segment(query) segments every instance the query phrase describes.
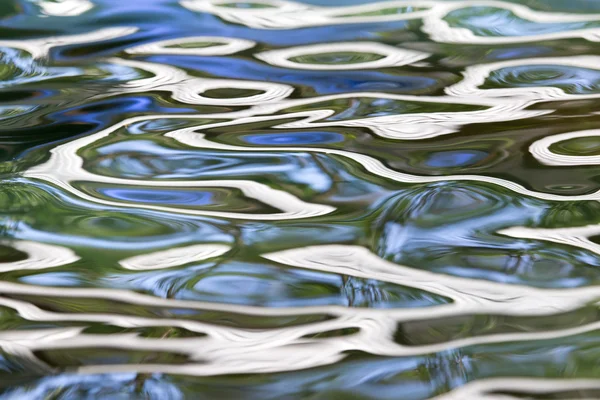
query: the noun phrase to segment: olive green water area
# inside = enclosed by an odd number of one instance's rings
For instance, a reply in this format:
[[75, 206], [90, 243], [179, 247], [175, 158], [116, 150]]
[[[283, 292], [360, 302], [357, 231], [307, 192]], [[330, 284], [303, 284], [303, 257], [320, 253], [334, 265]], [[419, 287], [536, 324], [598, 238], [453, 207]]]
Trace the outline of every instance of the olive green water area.
[[600, 5], [591, 1], [278, 1], [159, 0], [145, 1], [84, 0], [10, 0], [0, 3], [0, 399], [587, 399], [600, 397]]

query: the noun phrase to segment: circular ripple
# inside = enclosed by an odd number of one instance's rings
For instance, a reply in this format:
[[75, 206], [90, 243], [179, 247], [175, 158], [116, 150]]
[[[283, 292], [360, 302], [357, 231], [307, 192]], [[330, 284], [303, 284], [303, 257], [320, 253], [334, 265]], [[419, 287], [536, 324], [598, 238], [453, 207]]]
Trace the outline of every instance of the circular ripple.
[[560, 166], [600, 165], [600, 155], [580, 155], [580, 156], [561, 154], [552, 151], [551, 147], [560, 143], [576, 139], [583, 138], [589, 142], [592, 138], [600, 136], [600, 129], [587, 130], [572, 132], [549, 136], [535, 142], [529, 148], [530, 153], [541, 163], [545, 165]]
[[336, 65], [342, 65], [372, 62], [384, 58], [384, 56], [380, 54], [364, 52], [333, 52], [329, 53], [324, 53], [310, 54], [288, 58], [290, 61], [302, 64]]
[[173, 39], [158, 41], [130, 48], [125, 51], [131, 54], [164, 54], [185, 55], [208, 56], [227, 55], [236, 53], [254, 47], [255, 42], [249, 40], [233, 38], [209, 36], [195, 36], [193, 37], [177, 38]]
[[510, 10], [502, 8], [490, 7], [469, 7], [454, 11], [449, 13], [445, 19], [455, 28], [467, 28], [478, 36], [487, 37], [516, 37], [536, 35], [564, 32], [595, 26], [594, 23], [578, 22], [544, 22], [530, 21], [519, 17]]
[[352, 43], [333, 43], [293, 47], [284, 49], [267, 51], [254, 55], [259, 59], [275, 66], [299, 69], [322, 70], [342, 70], [376, 68], [382, 68], [410, 64], [427, 58], [430, 54], [412, 50], [398, 48], [374, 42], [354, 42]]
[[488, 79], [485, 85], [486, 88], [523, 87], [557, 87], [563, 89], [566, 93], [573, 94], [587, 94], [598, 93], [600, 90], [600, 71], [596, 70], [562, 65], [525, 65], [509, 68], [505, 68], [494, 71]]
[[596, 136], [591, 137], [584, 137], [567, 140], [556, 143], [549, 147], [551, 151], [556, 154], [578, 156], [585, 156], [600, 155], [600, 137]]

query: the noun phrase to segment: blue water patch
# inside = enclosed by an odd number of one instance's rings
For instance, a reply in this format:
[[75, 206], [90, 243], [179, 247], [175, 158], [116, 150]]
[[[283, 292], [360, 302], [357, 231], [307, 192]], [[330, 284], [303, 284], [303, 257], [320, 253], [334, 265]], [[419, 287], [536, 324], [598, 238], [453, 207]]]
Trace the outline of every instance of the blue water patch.
[[520, 18], [510, 11], [505, 9], [484, 6], [480, 7], [470, 7], [450, 12], [445, 19], [451, 21], [451, 25], [469, 29], [479, 36], [523, 36], [547, 34], [582, 29], [588, 27], [599, 27], [600, 23], [582, 22], [560, 22], [558, 23], [546, 22], [541, 23]]
[[191, 190], [167, 190], [155, 188], [150, 189], [120, 188], [105, 188], [96, 190], [106, 196], [123, 201], [134, 202], [145, 204], [166, 204], [192, 206], [204, 206], [212, 204], [213, 194], [207, 191]]
[[271, 82], [308, 86], [312, 88], [319, 94], [327, 94], [344, 93], [358, 91], [369, 91], [384, 90], [394, 92], [409, 93], [417, 91], [421, 92], [428, 89], [432, 89], [439, 85], [439, 80], [420, 74], [402, 73], [397, 71], [393, 74], [370, 70], [362, 71], [321, 71], [299, 70], [280, 68], [250, 60], [230, 57], [211, 57], [158, 55], [146, 58], [151, 62], [176, 66], [181, 68], [198, 71], [224, 78], [259, 80], [267, 79]]
[[342, 134], [330, 132], [287, 132], [283, 133], [261, 134], [248, 135], [242, 136], [241, 139], [249, 144], [264, 145], [300, 145], [319, 144], [336, 143], [344, 141], [344, 137]]
[[462, 167], [474, 164], [489, 156], [486, 152], [474, 150], [457, 150], [455, 151], [447, 151], [431, 153], [425, 163], [425, 165], [432, 167], [438, 167], [442, 168], [447, 167]]
[[539, 65], [525, 65], [513, 67], [503, 68], [493, 72], [488, 79], [486, 83], [491, 83], [496, 87], [557, 87], [562, 89], [571, 94], [591, 94], [600, 92], [600, 70], [571, 66], [550, 64], [546, 65], [541, 64]]
[[20, 281], [30, 285], [51, 286], [77, 286], [81, 284], [81, 280], [79, 276], [75, 273], [59, 272], [55, 272], [51, 273], [43, 273], [35, 275], [27, 276], [20, 278]]

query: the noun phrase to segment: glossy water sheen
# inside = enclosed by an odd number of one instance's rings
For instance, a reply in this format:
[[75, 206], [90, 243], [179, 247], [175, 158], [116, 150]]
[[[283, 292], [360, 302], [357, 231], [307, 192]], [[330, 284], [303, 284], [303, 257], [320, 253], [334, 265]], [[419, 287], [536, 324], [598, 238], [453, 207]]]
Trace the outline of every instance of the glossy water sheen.
[[463, 1], [406, 0], [375, 3], [357, 1], [93, 0], [5, 0], [0, 8], [0, 399], [443, 399], [600, 398], [600, 232], [600, 2], [583, 0]]

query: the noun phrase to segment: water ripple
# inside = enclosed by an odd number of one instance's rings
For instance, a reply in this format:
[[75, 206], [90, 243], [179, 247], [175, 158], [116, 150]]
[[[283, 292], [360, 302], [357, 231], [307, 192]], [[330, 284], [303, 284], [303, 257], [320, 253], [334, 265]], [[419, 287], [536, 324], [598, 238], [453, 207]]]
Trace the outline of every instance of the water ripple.
[[248, 40], [221, 37], [201, 36], [194, 36], [196, 37], [178, 38], [160, 41], [156, 41], [143, 45], [128, 48], [126, 52], [132, 54], [162, 54], [185, 55], [208, 56], [218, 56], [234, 54], [254, 47], [256, 43]]
[[319, 70], [337, 70], [383, 68], [388, 67], [400, 66], [417, 62], [429, 58], [429, 54], [410, 50], [400, 49], [373, 42], [355, 42], [346, 43], [332, 43], [317, 45], [294, 47], [278, 50], [273, 50], [255, 54], [257, 58], [272, 65], [287, 68]]
[[93, 3], [87, 0], [62, 0], [56, 1], [44, 0], [36, 1], [36, 3], [40, 8], [43, 14], [48, 16], [71, 17], [80, 15], [90, 10], [94, 7]]
[[[600, 200], [600, 190], [589, 195], [567, 196], [544, 193], [532, 191], [514, 182], [493, 177], [473, 175], [452, 175], [440, 177], [418, 176], [400, 172], [390, 169], [378, 160], [362, 154], [333, 149], [311, 148], [293, 147], [285, 148], [279, 147], [278, 150], [319, 152], [319, 153], [339, 155], [349, 158], [363, 166], [367, 171], [378, 176], [400, 182], [409, 183], [425, 183], [447, 181], [471, 181], [495, 184], [520, 194], [546, 200], [559, 201], [590, 200]], [[203, 134], [196, 132], [200, 127], [172, 131], [165, 136], [172, 137], [185, 144], [195, 147], [241, 151], [271, 151], [271, 147], [254, 147], [248, 148], [217, 143], [206, 139]], [[255, 121], [262, 117], [250, 117], [249, 120]], [[238, 119], [232, 124], [238, 124], [245, 121]], [[205, 129], [212, 126], [208, 125], [201, 128]], [[219, 125], [231, 125], [227, 122]], [[265, 117], [271, 119], [274, 117]]]
[[600, 393], [595, 366], [600, 328], [600, 205], [600, 121], [597, 103], [600, 96], [600, 15], [590, 2], [466, 0], [339, 1], [240, 0], [153, 0], [144, 5], [110, 0], [19, 0], [0, 5], [0, 206], [0, 397], [5, 398], [281, 398], [362, 398], [395, 399], [598, 398]]

